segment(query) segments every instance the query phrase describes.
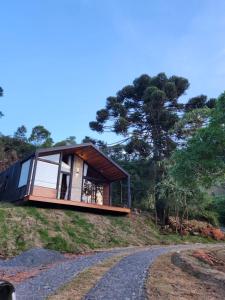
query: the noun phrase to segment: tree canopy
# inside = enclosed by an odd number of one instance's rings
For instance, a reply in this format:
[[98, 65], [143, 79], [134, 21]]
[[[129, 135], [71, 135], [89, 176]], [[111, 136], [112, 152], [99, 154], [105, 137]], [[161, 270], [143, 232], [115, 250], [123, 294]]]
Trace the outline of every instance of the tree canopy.
[[[225, 225], [225, 199], [224, 194], [225, 188], [224, 184], [225, 174], [225, 92], [215, 102], [215, 108], [207, 112], [207, 122], [200, 128], [196, 129], [183, 147], [176, 150], [169, 161], [170, 165], [166, 178], [162, 183], [162, 189], [167, 190], [167, 194], [172, 193], [173, 202], [182, 197], [177, 197], [173, 192], [183, 191], [184, 199], [183, 203], [188, 211], [194, 213], [194, 217], [206, 216], [208, 220], [215, 224], [217, 219]], [[166, 197], [167, 205], [171, 206], [171, 201]], [[170, 181], [170, 185], [166, 184]], [[183, 213], [183, 209], [179, 210]]]
[[[100, 133], [107, 132], [113, 132], [124, 137], [118, 144], [124, 146], [116, 149], [121, 155], [122, 151], [129, 155], [129, 160], [142, 159], [148, 159], [152, 161], [151, 166], [153, 174], [156, 208], [158, 217], [163, 221], [165, 210], [165, 201], [160, 198], [158, 187], [163, 178], [165, 171], [163, 161], [168, 158], [180, 142], [184, 143], [192, 134], [206, 122], [208, 118], [208, 114], [200, 113], [200, 110], [211, 110], [215, 104], [215, 99], [209, 99], [204, 94], [190, 99], [184, 104], [183, 97], [189, 87], [188, 79], [178, 76], [167, 77], [165, 73], [159, 73], [158, 75], [151, 77], [145, 74], [135, 79], [131, 85], [127, 85], [117, 92], [116, 96], [111, 96], [107, 98], [105, 108], [99, 110], [96, 114], [96, 120], [89, 123], [91, 129]], [[195, 115], [192, 111], [196, 111]]]
[[29, 138], [29, 142], [30, 142], [36, 146], [37, 147], [51, 147], [53, 144], [53, 140], [51, 137], [51, 133], [45, 127], [41, 125], [36, 125], [32, 130], [31, 134]]
[[27, 132], [27, 128], [23, 125], [19, 126], [21, 127], [18, 127], [14, 134], [14, 138], [17, 139], [24, 141], [27, 141], [27, 137], [26, 136]]
[[181, 132], [176, 133], [171, 131], [183, 113], [190, 110], [206, 106], [210, 107], [213, 106], [213, 100], [207, 100], [207, 97], [203, 95], [191, 99], [185, 104], [181, 103], [180, 98], [184, 96], [189, 86], [189, 82], [186, 78], [175, 76], [167, 77], [163, 72], [153, 77], [145, 74], [134, 80], [132, 85], [127, 85], [117, 92], [116, 96], [107, 98], [105, 108], [99, 110], [96, 114], [96, 121], [90, 122], [90, 128], [100, 133], [110, 131], [123, 136], [122, 142], [126, 142], [126, 146], [125, 150], [129, 153], [137, 156], [146, 157], [151, 157], [157, 161], [161, 160], [169, 156], [172, 151], [176, 148], [177, 139], [181, 138]]
[[74, 136], [70, 136], [64, 140], [58, 142], [54, 144], [54, 147], [63, 146], [75, 145], [76, 143], [76, 137]]
[[225, 174], [225, 92], [217, 99], [215, 109], [213, 109], [209, 118], [208, 125], [203, 128], [200, 128], [187, 143], [185, 147], [176, 151], [172, 158], [174, 162], [171, 171], [175, 179], [183, 186], [191, 186], [202, 185], [208, 188], [213, 184], [219, 180], [224, 180]]

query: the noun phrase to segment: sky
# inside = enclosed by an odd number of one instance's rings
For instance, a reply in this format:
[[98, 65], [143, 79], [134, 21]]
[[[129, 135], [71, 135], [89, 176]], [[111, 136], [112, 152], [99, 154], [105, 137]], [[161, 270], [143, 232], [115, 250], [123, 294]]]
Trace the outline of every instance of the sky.
[[210, 97], [218, 97], [225, 89], [225, 0], [156, 0], [35, 0], [2, 0], [0, 12], [0, 85], [4, 90], [4, 97], [0, 97], [0, 109], [5, 115], [0, 121], [0, 132], [7, 135], [12, 135], [19, 125], [25, 124], [29, 133], [35, 125], [43, 125], [50, 131], [55, 142], [62, 140], [69, 136], [76, 136], [79, 143], [85, 135], [110, 142], [121, 139], [113, 134], [99, 134], [90, 130], [89, 122], [95, 120], [96, 111], [104, 107], [107, 96], [114, 96], [116, 92], [142, 74], [153, 76], [164, 71], [168, 76], [175, 75], [186, 77], [191, 84], [183, 101], [204, 93]]

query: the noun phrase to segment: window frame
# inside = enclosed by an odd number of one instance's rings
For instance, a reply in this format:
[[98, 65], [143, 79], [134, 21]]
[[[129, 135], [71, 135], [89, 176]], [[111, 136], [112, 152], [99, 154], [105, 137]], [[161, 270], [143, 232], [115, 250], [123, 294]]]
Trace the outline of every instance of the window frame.
[[[48, 164], [48, 166], [51, 165], [58, 166], [57, 171], [56, 181], [54, 189], [53, 187], [52, 187], [41, 185], [36, 185], [38, 186], [46, 188], [53, 189], [57, 190], [58, 174], [59, 167], [58, 165], [60, 164], [56, 163], [53, 163], [46, 160], [38, 159], [37, 160], [36, 167], [35, 171], [34, 184], [35, 187], [35, 183], [36, 179], [37, 181], [41, 181], [40, 180], [36, 178], [37, 174], [38, 162]], [[47, 184], [47, 181], [46, 182]]]
[[[86, 161], [83, 161], [83, 169], [82, 178], [81, 195], [81, 202], [85, 202], [85, 200], [83, 200], [84, 190], [83, 192], [84, 185], [84, 181], [86, 180], [90, 182], [94, 185], [95, 185], [95, 199], [91, 200], [91, 203], [96, 203], [96, 196], [97, 186], [105, 183], [110, 184], [110, 181], [100, 172], [93, 167], [89, 165]], [[99, 174], [102, 178], [103, 179], [96, 179], [93, 177], [88, 176], [84, 176], [84, 166], [85, 164], [90, 168], [92, 169]], [[94, 181], [91, 181], [92, 180]]]
[[57, 186], [57, 191], [56, 189], [57, 195], [57, 199], [61, 200], [60, 199], [60, 195], [61, 193], [59, 187], [60, 189], [60, 180], [61, 174], [65, 174], [70, 176], [69, 184], [68, 189], [68, 195], [67, 199], [62, 199], [65, 200], [71, 200], [71, 191], [73, 175], [74, 161], [74, 154], [68, 154], [66, 155], [71, 155], [71, 166], [70, 171], [66, 172], [68, 171], [62, 170], [63, 155], [64, 155], [63, 151], [60, 152], [59, 167], [58, 173]]
[[[55, 154], [42, 155], [37, 158], [40, 159], [44, 160], [48, 162], [57, 163], [57, 165], [60, 161], [60, 153], [53, 153]], [[49, 159], [49, 157], [51, 157], [52, 156], [58, 156], [58, 161], [56, 161]], [[48, 158], [46, 158], [47, 156]]]
[[59, 162], [52, 161], [47, 159], [44, 159], [44, 155], [37, 152], [34, 158], [33, 169], [33, 171], [31, 177], [31, 182], [30, 195], [31, 193], [32, 195], [35, 184], [35, 178], [36, 174], [37, 166], [38, 161], [46, 162], [52, 164], [58, 165], [58, 171], [56, 185], [56, 196], [60, 201], [60, 198], [58, 198], [59, 193], [60, 175], [62, 173], [68, 174], [70, 175], [70, 179], [68, 196], [68, 200], [72, 199], [71, 198], [71, 191], [72, 181], [74, 162], [74, 156], [72, 153], [70, 154], [72, 159], [71, 164], [71, 168], [70, 172], [66, 172], [62, 171], [61, 167], [62, 165], [62, 158], [64, 154], [63, 151], [59, 151], [53, 154], [59, 154]]
[[[30, 172], [32, 161], [32, 157], [29, 157], [29, 158], [20, 162], [20, 174], [18, 179], [17, 188], [20, 189], [23, 187], [28, 185], [30, 177]], [[28, 168], [27, 179], [26, 184], [20, 185], [19, 186], [20, 182], [22, 171], [23, 164], [25, 164], [27, 162], [30, 161], [29, 167]]]

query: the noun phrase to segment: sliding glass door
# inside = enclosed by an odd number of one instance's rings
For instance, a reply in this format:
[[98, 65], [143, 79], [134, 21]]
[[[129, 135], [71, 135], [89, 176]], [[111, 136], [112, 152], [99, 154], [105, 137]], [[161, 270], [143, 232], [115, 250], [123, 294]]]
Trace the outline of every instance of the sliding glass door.
[[95, 203], [101, 205], [103, 205], [104, 189], [104, 184], [107, 183], [106, 179], [98, 172], [94, 169], [89, 166], [88, 164], [84, 163], [83, 174], [82, 195], [82, 201], [88, 203]]

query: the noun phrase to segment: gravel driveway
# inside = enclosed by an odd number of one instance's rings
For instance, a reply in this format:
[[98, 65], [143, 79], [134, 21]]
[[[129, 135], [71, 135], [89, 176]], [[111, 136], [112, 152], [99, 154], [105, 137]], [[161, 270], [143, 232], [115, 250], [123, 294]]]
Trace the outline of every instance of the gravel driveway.
[[124, 258], [115, 266], [108, 272], [103, 277], [93, 289], [86, 295], [85, 299], [88, 300], [101, 299], [108, 300], [112, 300], [145, 299], [144, 294], [144, 284], [145, 280], [148, 270], [149, 266], [152, 264], [156, 257], [168, 251], [168, 249], [158, 248], [160, 249], [153, 249], [145, 251], [139, 252]]
[[112, 269], [107, 272], [92, 290], [86, 295], [85, 300], [102, 300], [100, 299], [109, 300], [141, 300], [146, 299], [144, 286], [148, 271], [149, 268], [158, 256], [162, 254], [167, 253], [173, 251], [197, 248], [201, 248], [203, 245], [199, 244], [193, 244], [191, 245], [180, 245], [165, 247], [153, 247], [145, 251], [141, 251], [137, 253], [132, 254], [124, 258], [116, 265]]
[[34, 277], [26, 280], [16, 286], [16, 300], [40, 300], [44, 299], [51, 294], [61, 286], [70, 281], [79, 273], [85, 269], [101, 262], [105, 259], [109, 258], [118, 253], [122, 253], [125, 251], [135, 251], [131, 248], [130, 249], [124, 248], [124, 249], [109, 251], [102, 252], [88, 256], [86, 256], [68, 260], [63, 262], [59, 262], [58, 264], [47, 270], [42, 271], [41, 273]]
[[84, 299], [89, 300], [133, 300], [131, 299], [140, 300], [145, 299], [144, 289], [144, 285], [148, 270], [151, 265], [159, 255], [172, 251], [202, 247], [202, 245], [181, 245], [165, 247], [158, 246], [154, 246], [150, 248], [142, 249], [138, 250], [137, 248], [124, 248], [111, 251], [106, 251], [90, 255], [64, 261], [60, 261], [49, 269], [43, 271], [34, 277], [27, 279], [16, 286], [16, 290], [17, 300], [40, 300], [44, 299], [55, 292], [59, 288], [66, 283], [70, 281], [77, 275], [85, 269], [97, 264], [117, 254], [130, 251], [130, 253], [106, 273], [93, 289], [91, 289]]

